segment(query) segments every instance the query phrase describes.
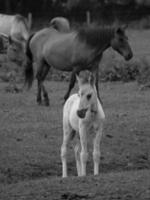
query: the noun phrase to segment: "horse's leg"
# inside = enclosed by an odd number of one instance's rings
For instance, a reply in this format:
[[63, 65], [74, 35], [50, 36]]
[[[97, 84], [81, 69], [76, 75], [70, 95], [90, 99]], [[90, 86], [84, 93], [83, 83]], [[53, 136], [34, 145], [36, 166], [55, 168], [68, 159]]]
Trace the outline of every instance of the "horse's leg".
[[43, 83], [48, 72], [50, 68], [49, 64], [48, 66], [44, 61], [42, 61], [39, 63], [39, 67], [37, 73], [37, 77], [36, 75], [38, 82], [38, 88], [37, 101], [40, 105], [42, 101], [41, 92], [43, 92], [44, 99], [45, 103], [48, 107], [49, 103], [49, 101], [48, 94], [43, 84]]
[[93, 154], [94, 170], [94, 175], [98, 175], [99, 174], [99, 170], [100, 156], [100, 142], [102, 134], [103, 124], [103, 118], [101, 122], [99, 123], [101, 124], [96, 125], [95, 130], [96, 135], [94, 139], [93, 146]]
[[75, 155], [76, 163], [77, 172], [78, 176], [81, 176], [81, 167], [80, 154], [81, 148], [80, 141], [77, 141], [77, 142], [74, 148]]
[[70, 80], [69, 87], [64, 97], [64, 101], [66, 101], [68, 98], [73, 87], [74, 87], [76, 80], [76, 74], [80, 73], [79, 72], [79, 70], [75, 69], [74, 71], [73, 69]]
[[67, 148], [69, 141], [71, 137], [72, 130], [70, 126], [66, 120], [65, 118], [63, 121], [63, 142], [61, 148], [61, 153], [62, 169], [62, 177], [67, 177]]
[[38, 78], [37, 80], [37, 84], [38, 88], [37, 95], [37, 103], [40, 105], [42, 103], [41, 90], [41, 82]]
[[99, 91], [99, 69], [98, 64], [93, 73], [95, 73], [96, 80], [95, 84], [97, 92], [98, 99], [99, 99], [101, 104], [103, 104], [103, 103], [100, 96]]
[[88, 157], [87, 146], [87, 136], [86, 131], [85, 124], [80, 123], [79, 128], [80, 126], [79, 131], [79, 132], [81, 147], [80, 157], [81, 167], [81, 176], [85, 176], [86, 174], [86, 165]]
[[42, 82], [42, 88], [44, 100], [46, 106], [49, 106], [50, 105], [49, 101], [49, 97], [44, 85], [43, 84]]
[[42, 84], [42, 88], [44, 100], [46, 106], [49, 106], [49, 97], [47, 92], [43, 83], [46, 77], [46, 75], [47, 75], [50, 68], [51, 67], [47, 64], [44, 64], [43, 69], [42, 78], [41, 76]]
[[43, 61], [41, 60], [36, 63], [37, 67], [37, 72], [36, 76], [37, 80], [37, 84], [38, 88], [37, 93], [37, 103], [40, 105], [42, 102], [42, 98], [41, 94], [42, 90], [42, 84], [41, 75], [42, 73]]

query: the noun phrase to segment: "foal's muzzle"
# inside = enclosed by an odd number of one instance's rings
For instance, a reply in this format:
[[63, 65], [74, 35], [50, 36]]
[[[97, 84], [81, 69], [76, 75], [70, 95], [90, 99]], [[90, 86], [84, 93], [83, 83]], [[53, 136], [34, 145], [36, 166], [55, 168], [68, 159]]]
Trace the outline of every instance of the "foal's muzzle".
[[80, 109], [82, 110], [77, 110], [77, 113], [78, 117], [83, 119], [83, 117], [84, 119], [87, 111], [87, 109]]

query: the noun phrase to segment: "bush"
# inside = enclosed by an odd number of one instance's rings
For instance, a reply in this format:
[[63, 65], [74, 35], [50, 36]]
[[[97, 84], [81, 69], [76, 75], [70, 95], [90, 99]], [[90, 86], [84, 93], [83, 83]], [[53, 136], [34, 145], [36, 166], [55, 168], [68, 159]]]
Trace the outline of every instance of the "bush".
[[[105, 67], [105, 68], [100, 69], [100, 79], [103, 81], [121, 81], [126, 82], [136, 80], [137, 77], [139, 73], [139, 69], [138, 71], [139, 66], [138, 62], [134, 60], [129, 62], [126, 62], [122, 60], [114, 60], [110, 62], [112, 63], [107, 63]], [[110, 65], [112, 66], [109, 66]]]
[[150, 63], [147, 58], [142, 58], [140, 62], [139, 69], [138, 67], [139, 73], [137, 77], [137, 82], [140, 84], [144, 85], [148, 83], [150, 83]]

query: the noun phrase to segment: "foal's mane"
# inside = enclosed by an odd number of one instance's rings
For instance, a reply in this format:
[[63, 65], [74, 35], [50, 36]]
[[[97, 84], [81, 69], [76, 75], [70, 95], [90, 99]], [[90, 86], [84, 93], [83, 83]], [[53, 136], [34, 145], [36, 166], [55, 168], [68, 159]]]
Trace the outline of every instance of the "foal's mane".
[[78, 36], [79, 40], [84, 41], [90, 46], [93, 47], [99, 48], [100, 44], [102, 46], [106, 44], [107, 43], [109, 43], [111, 39], [114, 35], [114, 27], [110, 26], [103, 26], [95, 27], [91, 26], [93, 27], [84, 27], [79, 29], [78, 32]]
[[84, 71], [81, 71], [79, 75], [80, 81], [82, 84], [82, 85], [87, 84], [88, 84], [92, 81], [91, 80], [95, 78], [94, 76], [95, 75], [90, 72], [91, 71], [86, 70], [82, 70]]

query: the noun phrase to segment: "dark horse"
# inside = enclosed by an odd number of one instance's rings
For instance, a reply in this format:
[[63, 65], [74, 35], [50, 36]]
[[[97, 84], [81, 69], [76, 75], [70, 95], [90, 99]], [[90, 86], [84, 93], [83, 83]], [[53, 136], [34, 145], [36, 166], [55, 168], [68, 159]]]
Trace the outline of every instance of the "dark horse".
[[82, 28], [78, 30], [67, 33], [63, 33], [58, 31], [53, 28], [46, 28], [39, 31], [29, 38], [27, 45], [27, 49], [26, 53], [27, 57], [27, 61], [25, 67], [25, 80], [29, 87], [31, 86], [34, 78], [33, 73], [33, 62], [35, 62], [37, 66], [37, 71], [36, 76], [38, 83], [37, 101], [40, 105], [42, 101], [41, 92], [43, 92], [44, 99], [46, 105], [49, 105], [49, 101], [48, 94], [43, 84], [43, 82], [50, 68], [53, 67], [59, 70], [64, 71], [70, 71], [72, 72], [68, 90], [64, 98], [65, 100], [68, 98], [71, 91], [74, 86], [76, 79], [76, 74], [83, 70], [88, 70], [97, 74], [96, 86], [99, 98], [98, 85], [98, 65], [102, 57], [103, 52], [108, 48], [111, 47], [120, 54], [127, 60], [131, 59], [133, 55], [128, 40], [127, 36], [125, 34], [125, 28], [121, 27], [88, 27], [86, 28]]

